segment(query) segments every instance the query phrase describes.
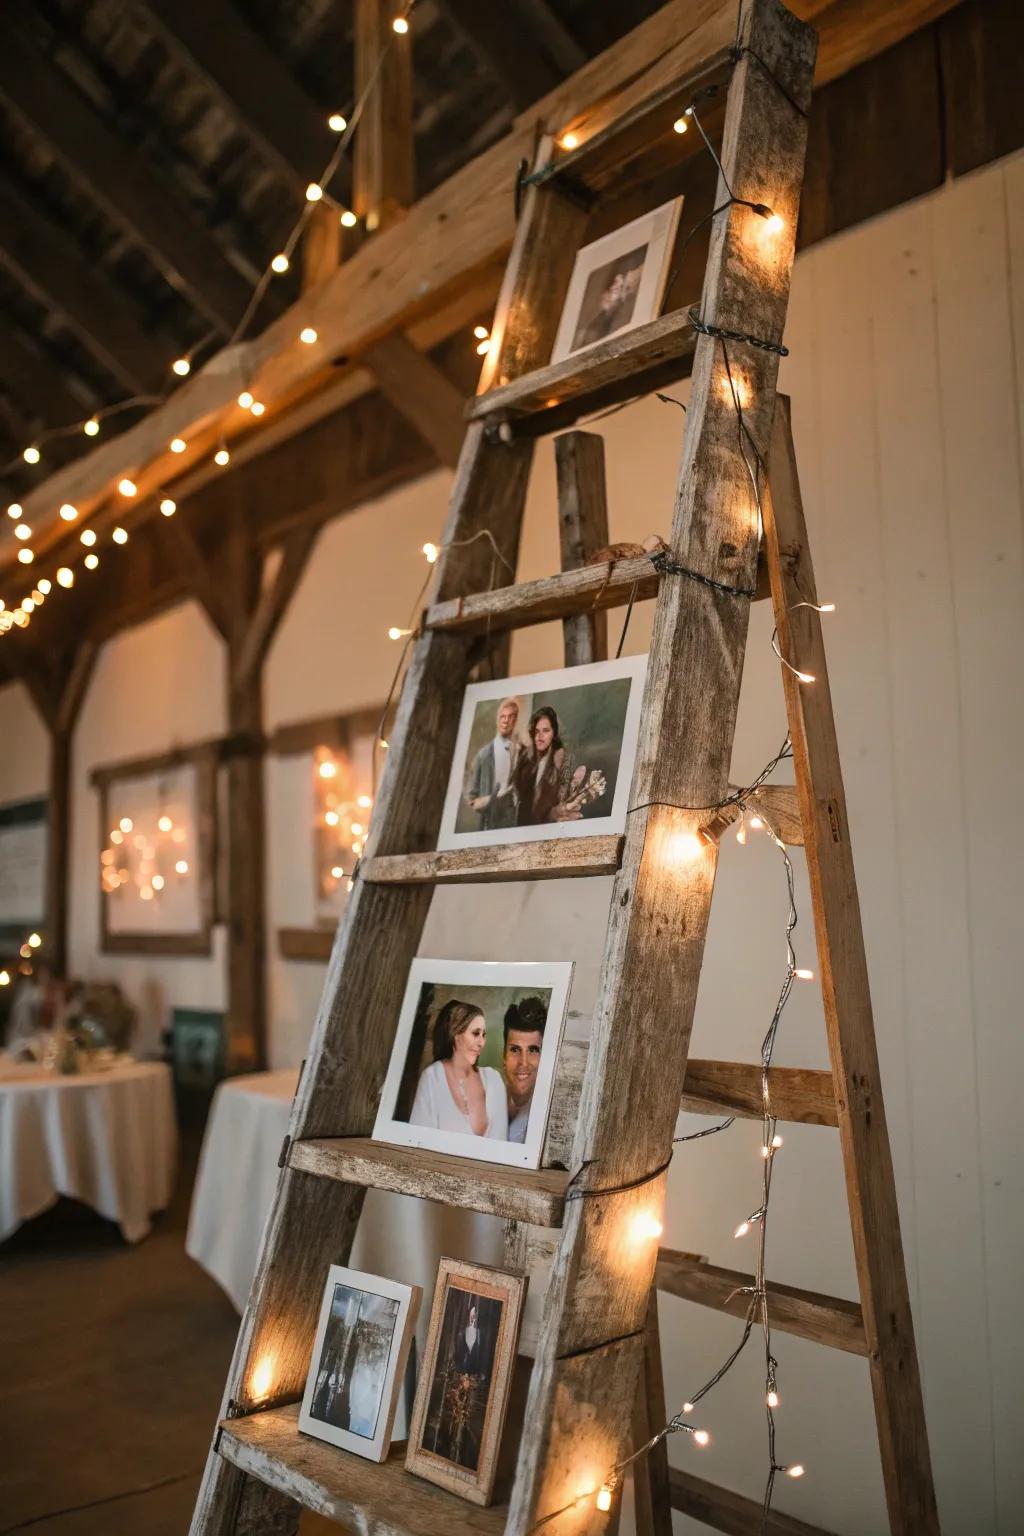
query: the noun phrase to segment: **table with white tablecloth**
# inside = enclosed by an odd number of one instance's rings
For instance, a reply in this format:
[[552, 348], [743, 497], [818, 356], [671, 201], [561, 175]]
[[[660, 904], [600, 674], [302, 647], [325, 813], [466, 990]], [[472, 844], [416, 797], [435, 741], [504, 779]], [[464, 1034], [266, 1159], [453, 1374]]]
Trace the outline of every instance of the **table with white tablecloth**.
[[244, 1309], [254, 1272], [260, 1239], [278, 1178], [278, 1161], [298, 1080], [298, 1069], [292, 1068], [237, 1077], [221, 1084], [215, 1095], [208, 1120], [192, 1202], [185, 1250], [217, 1280], [240, 1312]]
[[173, 1188], [177, 1159], [177, 1140], [171, 1072], [164, 1063], [121, 1061], [107, 1070], [65, 1075], [0, 1057], [0, 1241], [64, 1196], [79, 1200], [119, 1226], [126, 1241], [136, 1243], [149, 1233], [151, 1214], [167, 1207]]

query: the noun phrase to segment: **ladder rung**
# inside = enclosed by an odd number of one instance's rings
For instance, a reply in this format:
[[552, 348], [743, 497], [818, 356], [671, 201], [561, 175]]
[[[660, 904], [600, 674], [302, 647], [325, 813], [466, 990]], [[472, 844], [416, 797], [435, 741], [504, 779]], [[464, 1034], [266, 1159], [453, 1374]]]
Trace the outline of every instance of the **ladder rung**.
[[[744, 1118], [762, 1119], [762, 1078], [760, 1065], [690, 1058], [687, 1063], [681, 1109], [697, 1113], [730, 1114]], [[770, 1068], [769, 1087], [772, 1111], [776, 1118], [788, 1122], [838, 1126], [838, 1116], [832, 1074], [825, 1070], [792, 1068]]]
[[762, 1503], [751, 1499], [674, 1467], [669, 1467], [670, 1497], [672, 1508], [728, 1536], [830, 1536], [830, 1532], [778, 1511], [772, 1510], [765, 1522], [762, 1516]]
[[219, 1427], [218, 1453], [245, 1473], [285, 1493], [305, 1508], [337, 1522], [346, 1529], [381, 1536], [436, 1536], [439, 1532], [459, 1530], [475, 1536], [500, 1536], [505, 1526], [508, 1505], [479, 1508], [406, 1472], [404, 1446], [394, 1446], [387, 1460], [380, 1465], [298, 1432], [298, 1404], [222, 1421]]
[[535, 436], [569, 426], [583, 415], [687, 377], [691, 368], [696, 336], [686, 306], [629, 331], [623, 332], [578, 354], [526, 374], [474, 398], [466, 409], [470, 421], [483, 418], [514, 423], [517, 435]]
[[[773, 1328], [850, 1353], [866, 1356], [868, 1352], [861, 1307], [854, 1302], [779, 1284], [768, 1284], [769, 1319]], [[683, 1299], [742, 1317], [746, 1315], [751, 1296], [742, 1291], [754, 1283], [751, 1275], [705, 1263], [692, 1255], [664, 1248], [659, 1251], [655, 1282], [658, 1289]]]
[[561, 1226], [569, 1174], [557, 1169], [522, 1170], [415, 1148], [390, 1146], [362, 1136], [294, 1141], [289, 1152], [290, 1168], [370, 1188], [378, 1188], [547, 1227]]
[[500, 845], [369, 858], [360, 865], [360, 878], [370, 883], [432, 884], [549, 879], [614, 874], [619, 866], [623, 838], [619, 835], [602, 835]]

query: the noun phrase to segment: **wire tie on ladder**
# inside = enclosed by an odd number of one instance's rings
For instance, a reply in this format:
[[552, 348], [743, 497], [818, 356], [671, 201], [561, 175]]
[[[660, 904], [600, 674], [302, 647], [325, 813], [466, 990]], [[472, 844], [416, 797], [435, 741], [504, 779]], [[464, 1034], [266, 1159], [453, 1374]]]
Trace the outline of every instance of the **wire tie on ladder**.
[[291, 1142], [291, 1135], [286, 1135], [283, 1141], [281, 1150], [278, 1161], [278, 1167], [281, 1168], [285, 1167]]
[[675, 561], [662, 549], [650, 554], [649, 558], [656, 571], [662, 575], [680, 575], [728, 596], [755, 598], [755, 589], [729, 585], [694, 570]]
[[[758, 349], [783, 357], [789, 356], [789, 349], [784, 345], [746, 333], [719, 327], [703, 321], [694, 307], [687, 312], [693, 328], [701, 334], [724, 341], [732, 341], [746, 344]], [[750, 204], [755, 208], [759, 205]]]

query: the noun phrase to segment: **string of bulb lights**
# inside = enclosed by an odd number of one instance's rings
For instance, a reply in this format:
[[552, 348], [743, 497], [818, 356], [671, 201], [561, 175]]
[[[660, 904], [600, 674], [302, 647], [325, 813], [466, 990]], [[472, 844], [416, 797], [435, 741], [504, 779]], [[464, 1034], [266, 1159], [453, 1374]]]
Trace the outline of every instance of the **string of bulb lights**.
[[[302, 209], [281, 249], [269, 260], [256, 282], [245, 309], [227, 343], [228, 350], [242, 340], [272, 279], [289, 271], [294, 253], [307, 221], [318, 205], [333, 208], [343, 229], [355, 228], [360, 220], [353, 210], [336, 202], [327, 191], [350, 144], [395, 39], [407, 35], [416, 0], [408, 0], [401, 12], [392, 19], [390, 35], [386, 38], [360, 94], [347, 114], [335, 110], [328, 116], [327, 125], [339, 138], [320, 177], [307, 185]], [[79, 433], [93, 439], [100, 434], [104, 420], [139, 406], [162, 406], [170, 396], [168, 390], [162, 394], [136, 395], [95, 411], [79, 422], [44, 430], [15, 457], [0, 468], [1, 477], [23, 463], [34, 467], [42, 462], [45, 443]], [[73, 564], [62, 564], [49, 576], [36, 580], [29, 594], [11, 609], [0, 597], [0, 636], [28, 627], [32, 616], [56, 589], [70, 590], [75, 585], [76, 573]], [[31, 544], [32, 530], [18, 501], [8, 504], [7, 515], [16, 524], [14, 534], [20, 545], [17, 555], [19, 565], [33, 567], [36, 556]], [[169, 372], [178, 379], [189, 377], [196, 359], [215, 337], [212, 331], [172, 361]], [[267, 408], [251, 387], [253, 381], [245, 374], [237, 401], [237, 406], [258, 421]], [[79, 539], [85, 549], [82, 566], [90, 574], [100, 566], [95, 529], [83, 528]], [[226, 436], [221, 434], [211, 460], [219, 468], [226, 468], [232, 459]], [[117, 494], [129, 504], [138, 495], [138, 484], [127, 475], [119, 480]], [[166, 518], [173, 517], [178, 507], [172, 496], [157, 491], [159, 512]], [[302, 326], [296, 338], [301, 345], [314, 345], [320, 337], [314, 324]], [[79, 509], [67, 501], [59, 507], [59, 518], [70, 524], [78, 521]], [[177, 435], [166, 444], [171, 454], [184, 455], [190, 447], [186, 439]], [[129, 532], [120, 522], [111, 532], [112, 543], [122, 546], [128, 542]]]

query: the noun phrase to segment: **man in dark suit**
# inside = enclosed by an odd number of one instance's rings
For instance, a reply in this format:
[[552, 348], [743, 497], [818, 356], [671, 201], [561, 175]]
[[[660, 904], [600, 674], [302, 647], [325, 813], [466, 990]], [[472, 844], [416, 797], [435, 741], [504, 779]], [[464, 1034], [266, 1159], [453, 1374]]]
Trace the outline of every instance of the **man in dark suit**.
[[512, 826], [515, 822], [515, 803], [513, 789], [513, 776], [520, 749], [515, 735], [519, 712], [518, 700], [507, 697], [500, 703], [497, 714], [495, 736], [478, 751], [473, 761], [465, 794], [467, 804], [480, 817], [480, 830], [488, 831]]

